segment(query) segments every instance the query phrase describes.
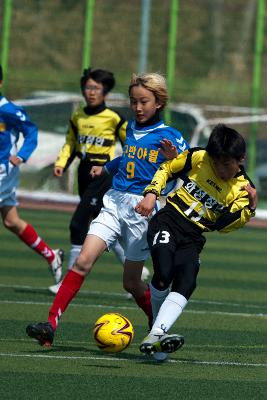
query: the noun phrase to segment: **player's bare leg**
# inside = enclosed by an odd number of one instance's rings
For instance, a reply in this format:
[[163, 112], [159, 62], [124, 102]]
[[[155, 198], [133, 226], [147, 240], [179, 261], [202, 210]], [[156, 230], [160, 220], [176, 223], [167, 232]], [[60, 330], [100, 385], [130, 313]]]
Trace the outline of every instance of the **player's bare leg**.
[[147, 284], [142, 281], [141, 277], [144, 264], [144, 261], [131, 261], [126, 258], [124, 266], [123, 281], [123, 285], [125, 290], [132, 294], [138, 306], [144, 311], [148, 318], [149, 327], [151, 328], [153, 316], [152, 315], [152, 309], [150, 295], [150, 290]]
[[18, 236], [22, 233], [25, 228], [27, 224], [24, 220], [20, 218], [18, 214], [17, 209], [15, 206], [8, 206], [1, 208], [1, 214], [3, 223], [6, 228]]
[[80, 289], [84, 281], [86, 276], [91, 270], [98, 257], [105, 251], [107, 247], [105, 241], [94, 235], [88, 235], [85, 241], [80, 254], [74, 264], [72, 269], [68, 271], [57, 294], [56, 295], [53, 303], [49, 311], [48, 322], [28, 325], [26, 329], [27, 334], [38, 341], [41, 346], [51, 346], [53, 341], [55, 331], [57, 327], [60, 318], [72, 300], [76, 295]]
[[1, 214], [4, 226], [13, 233], [17, 236], [28, 246], [44, 258], [45, 258], [49, 265], [49, 270], [52, 274], [57, 284], [61, 280], [62, 274], [62, 265], [64, 258], [64, 251], [61, 249], [51, 249], [48, 245], [38, 234], [32, 225], [20, 218], [16, 206], [6, 206], [1, 209]]

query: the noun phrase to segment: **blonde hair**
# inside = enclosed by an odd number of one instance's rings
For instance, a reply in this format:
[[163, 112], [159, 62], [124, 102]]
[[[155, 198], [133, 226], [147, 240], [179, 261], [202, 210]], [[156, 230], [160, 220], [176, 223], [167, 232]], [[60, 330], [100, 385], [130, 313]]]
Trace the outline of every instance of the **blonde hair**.
[[168, 100], [168, 96], [166, 79], [161, 74], [155, 73], [143, 73], [139, 74], [133, 74], [130, 83], [128, 92], [130, 96], [131, 89], [135, 86], [141, 86], [153, 93], [156, 99], [161, 106], [162, 110], [167, 104]]

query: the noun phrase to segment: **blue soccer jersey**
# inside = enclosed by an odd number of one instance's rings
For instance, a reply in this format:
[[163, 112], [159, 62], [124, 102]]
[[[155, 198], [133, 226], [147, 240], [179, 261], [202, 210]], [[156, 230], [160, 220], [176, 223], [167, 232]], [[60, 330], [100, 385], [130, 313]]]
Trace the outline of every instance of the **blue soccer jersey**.
[[[8, 168], [8, 164], [10, 155], [16, 155], [21, 158], [25, 163], [28, 159], [37, 146], [37, 137], [38, 131], [36, 125], [31, 122], [24, 110], [6, 99], [6, 98], [0, 95], [0, 164], [5, 164]], [[18, 153], [16, 146], [19, 138], [20, 132], [23, 133], [24, 141]]]
[[107, 163], [105, 167], [109, 173], [114, 174], [112, 187], [119, 191], [134, 193], [141, 195], [146, 187], [151, 181], [160, 164], [167, 160], [158, 150], [161, 146], [160, 142], [164, 139], [169, 139], [177, 148], [179, 154], [190, 147], [179, 131], [166, 125], [161, 121], [153, 125], [143, 127], [139, 127], [135, 121], [129, 121], [126, 132], [126, 139], [123, 151], [123, 155]]

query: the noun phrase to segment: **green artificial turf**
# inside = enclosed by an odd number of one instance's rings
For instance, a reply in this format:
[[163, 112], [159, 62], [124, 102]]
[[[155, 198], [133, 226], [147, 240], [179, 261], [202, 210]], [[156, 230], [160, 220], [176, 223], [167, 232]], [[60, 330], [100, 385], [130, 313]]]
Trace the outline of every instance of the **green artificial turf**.
[[[267, 357], [266, 352], [267, 322], [267, 273], [266, 254], [267, 230], [248, 227], [228, 235], [207, 234], [207, 243], [201, 257], [202, 262], [196, 291], [184, 312], [171, 331], [185, 335], [185, 345], [170, 357], [168, 362], [160, 364], [140, 353], [138, 347], [147, 330], [146, 317], [133, 301], [127, 299], [121, 283], [122, 267], [117, 263], [114, 255], [106, 253], [99, 260], [78, 294], [61, 319], [52, 349], [44, 349], [24, 334], [27, 323], [45, 321], [54, 296], [46, 288], [54, 282], [45, 261], [1, 226], [0, 281], [0, 398], [4, 400], [13, 399], [84, 399], [139, 400], [162, 399], [167, 400], [226, 399], [265, 399], [267, 391]], [[102, 353], [95, 345], [92, 334], [92, 330], [95, 320], [105, 312], [121, 312], [130, 319], [135, 329], [135, 337], [130, 347], [118, 354]], [[61, 247], [65, 249], [68, 257], [69, 243], [68, 229], [70, 214], [53, 211], [38, 211], [20, 210], [20, 215], [34, 225], [40, 235], [54, 248]], [[151, 262], [146, 264], [151, 271]]]

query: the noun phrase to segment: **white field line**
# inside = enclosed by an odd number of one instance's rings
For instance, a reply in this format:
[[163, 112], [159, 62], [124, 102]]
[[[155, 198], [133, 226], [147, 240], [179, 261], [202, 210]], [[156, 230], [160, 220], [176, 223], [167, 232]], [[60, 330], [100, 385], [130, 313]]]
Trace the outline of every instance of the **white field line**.
[[[3, 353], [0, 353], [0, 357], [28, 358], [60, 360], [92, 360], [109, 361], [128, 362], [132, 362], [132, 359], [114, 357], [100, 356], [99, 357], [93, 356], [56, 356], [41, 354], [37, 355], [29, 354]], [[209, 365], [226, 366], [249, 367], [267, 367], [267, 364], [263, 363], [246, 363], [227, 361], [211, 361], [189, 360], [176, 360], [172, 359], [167, 361], [168, 363], [181, 364], [188, 364]], [[141, 362], [148, 361], [148, 358], [140, 357], [139, 361], [135, 359], [134, 362]], [[151, 357], [151, 362], [158, 363], [153, 360]]]
[[[228, 316], [256, 318], [266, 318], [267, 314], [259, 313], [260, 314], [247, 313], [225, 312], [216, 311], [202, 310], [185, 310], [184, 313], [198, 314], [221, 315]], [[114, 308], [124, 310], [136, 310], [136, 306], [113, 306], [115, 305], [110, 306], [101, 304], [86, 304], [72, 303], [69, 307], [90, 308], [98, 308], [109, 309], [114, 310]], [[0, 300], [0, 304], [15, 304], [20, 305], [47, 306], [51, 307], [51, 302], [44, 302], [24, 301], [23, 301]]]
[[[234, 303], [216, 301], [202, 300], [196, 300], [192, 299], [188, 302], [195, 304], [203, 304], [214, 305], [225, 306], [245, 308], [252, 308], [267, 309], [267, 307], [259, 305], [252, 304]], [[127, 293], [110, 292], [106, 292], [89, 290], [80, 290], [79, 293], [84, 294], [99, 295], [116, 297], [120, 297], [126, 299], [127, 299]], [[0, 284], [0, 288], [26, 289], [37, 291], [39, 290], [42, 291], [48, 291], [48, 287], [37, 287], [26, 285], [16, 285]]]

